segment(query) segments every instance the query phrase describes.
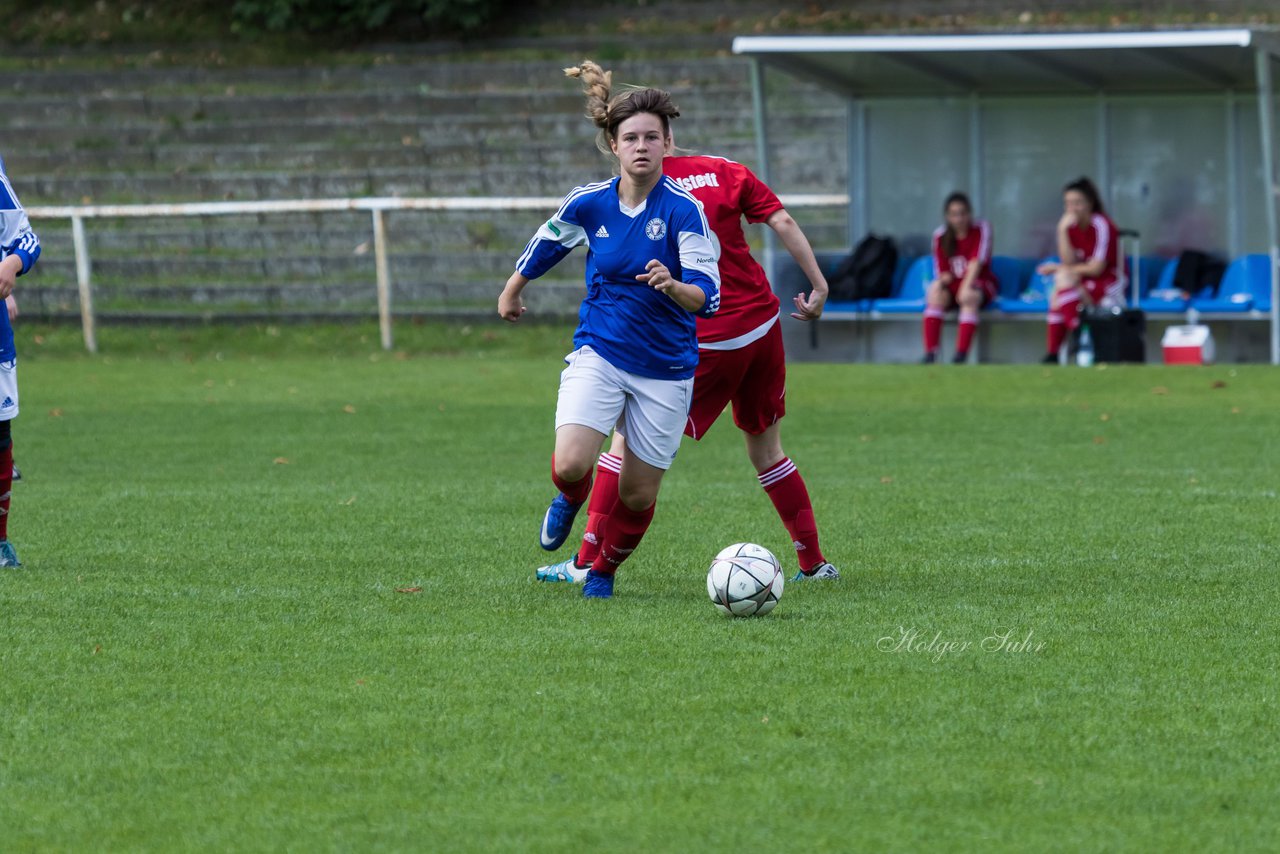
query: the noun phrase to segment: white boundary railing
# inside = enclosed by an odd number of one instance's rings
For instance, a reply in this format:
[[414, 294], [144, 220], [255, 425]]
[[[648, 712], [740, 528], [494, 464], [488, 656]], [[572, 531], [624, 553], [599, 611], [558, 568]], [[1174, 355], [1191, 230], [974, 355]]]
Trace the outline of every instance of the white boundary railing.
[[[85, 346], [90, 352], [97, 353], [96, 329], [91, 278], [92, 265], [84, 220], [104, 218], [155, 218], [220, 215], [333, 212], [365, 210], [371, 212], [378, 311], [382, 348], [390, 350], [393, 344], [390, 282], [385, 214], [390, 211], [555, 211], [563, 200], [558, 197], [454, 197], [420, 198], [368, 197], [369, 198], [160, 204], [61, 206], [34, 206], [26, 209], [31, 220], [69, 219], [71, 224], [81, 316]], [[848, 195], [790, 194], [781, 196], [782, 203], [791, 208], [848, 206]]]

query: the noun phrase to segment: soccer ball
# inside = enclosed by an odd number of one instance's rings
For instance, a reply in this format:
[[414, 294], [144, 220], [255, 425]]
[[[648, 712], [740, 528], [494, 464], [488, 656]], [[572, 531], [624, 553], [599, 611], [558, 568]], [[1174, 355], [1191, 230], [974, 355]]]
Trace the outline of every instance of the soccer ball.
[[707, 576], [708, 595], [719, 611], [727, 615], [744, 617], [767, 614], [776, 606], [783, 592], [784, 577], [778, 560], [767, 548], [751, 543], [737, 543], [722, 550], [713, 561]]

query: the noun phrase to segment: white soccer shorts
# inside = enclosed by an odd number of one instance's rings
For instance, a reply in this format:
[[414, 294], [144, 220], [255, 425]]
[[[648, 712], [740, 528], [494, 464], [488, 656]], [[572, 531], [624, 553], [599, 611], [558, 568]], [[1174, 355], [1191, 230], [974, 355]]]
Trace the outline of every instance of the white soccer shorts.
[[16, 359], [11, 361], [0, 362], [0, 421], [9, 421], [17, 417], [19, 412], [18, 401], [18, 389]]
[[693, 379], [667, 380], [648, 378], [621, 370], [609, 363], [589, 346], [583, 346], [567, 356], [568, 365], [561, 375], [555, 422], [556, 428], [569, 424], [583, 425], [607, 436], [616, 425], [626, 437], [628, 449], [644, 462], [664, 470], [670, 467], [680, 444], [692, 399]]

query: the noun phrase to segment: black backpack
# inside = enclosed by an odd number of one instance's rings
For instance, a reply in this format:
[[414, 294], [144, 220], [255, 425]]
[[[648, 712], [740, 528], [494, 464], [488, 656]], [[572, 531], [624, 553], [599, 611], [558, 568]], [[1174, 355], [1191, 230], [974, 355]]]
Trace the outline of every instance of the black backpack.
[[892, 238], [869, 234], [859, 242], [850, 255], [835, 270], [829, 280], [830, 301], [851, 301], [890, 297], [899, 253]]
[[1218, 288], [1225, 273], [1226, 265], [1222, 260], [1202, 251], [1191, 249], [1187, 249], [1180, 253], [1174, 275], [1173, 287], [1191, 296], [1195, 296], [1203, 289], [1207, 287], [1211, 288], [1210, 296], [1216, 297]]

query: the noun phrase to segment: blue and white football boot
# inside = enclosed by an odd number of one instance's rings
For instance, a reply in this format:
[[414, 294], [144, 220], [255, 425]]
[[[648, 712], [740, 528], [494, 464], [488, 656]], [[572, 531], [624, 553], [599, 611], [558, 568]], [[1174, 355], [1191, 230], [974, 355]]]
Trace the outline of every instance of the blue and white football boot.
[[835, 566], [829, 562], [824, 562], [816, 567], [812, 573], [798, 572], [791, 581], [827, 580], [840, 580], [841, 577], [839, 572]]
[[563, 494], [557, 494], [550, 504], [546, 512], [540, 533], [540, 545], [544, 550], [553, 551], [561, 547], [571, 532], [575, 518], [583, 504], [571, 504]]
[[17, 557], [16, 552], [12, 544], [6, 540], [0, 540], [0, 568], [21, 568], [22, 564]]
[[537, 581], [548, 582], [565, 582], [578, 584], [585, 583], [590, 566], [580, 567], [577, 563], [576, 553], [560, 563], [539, 567], [536, 572]]

